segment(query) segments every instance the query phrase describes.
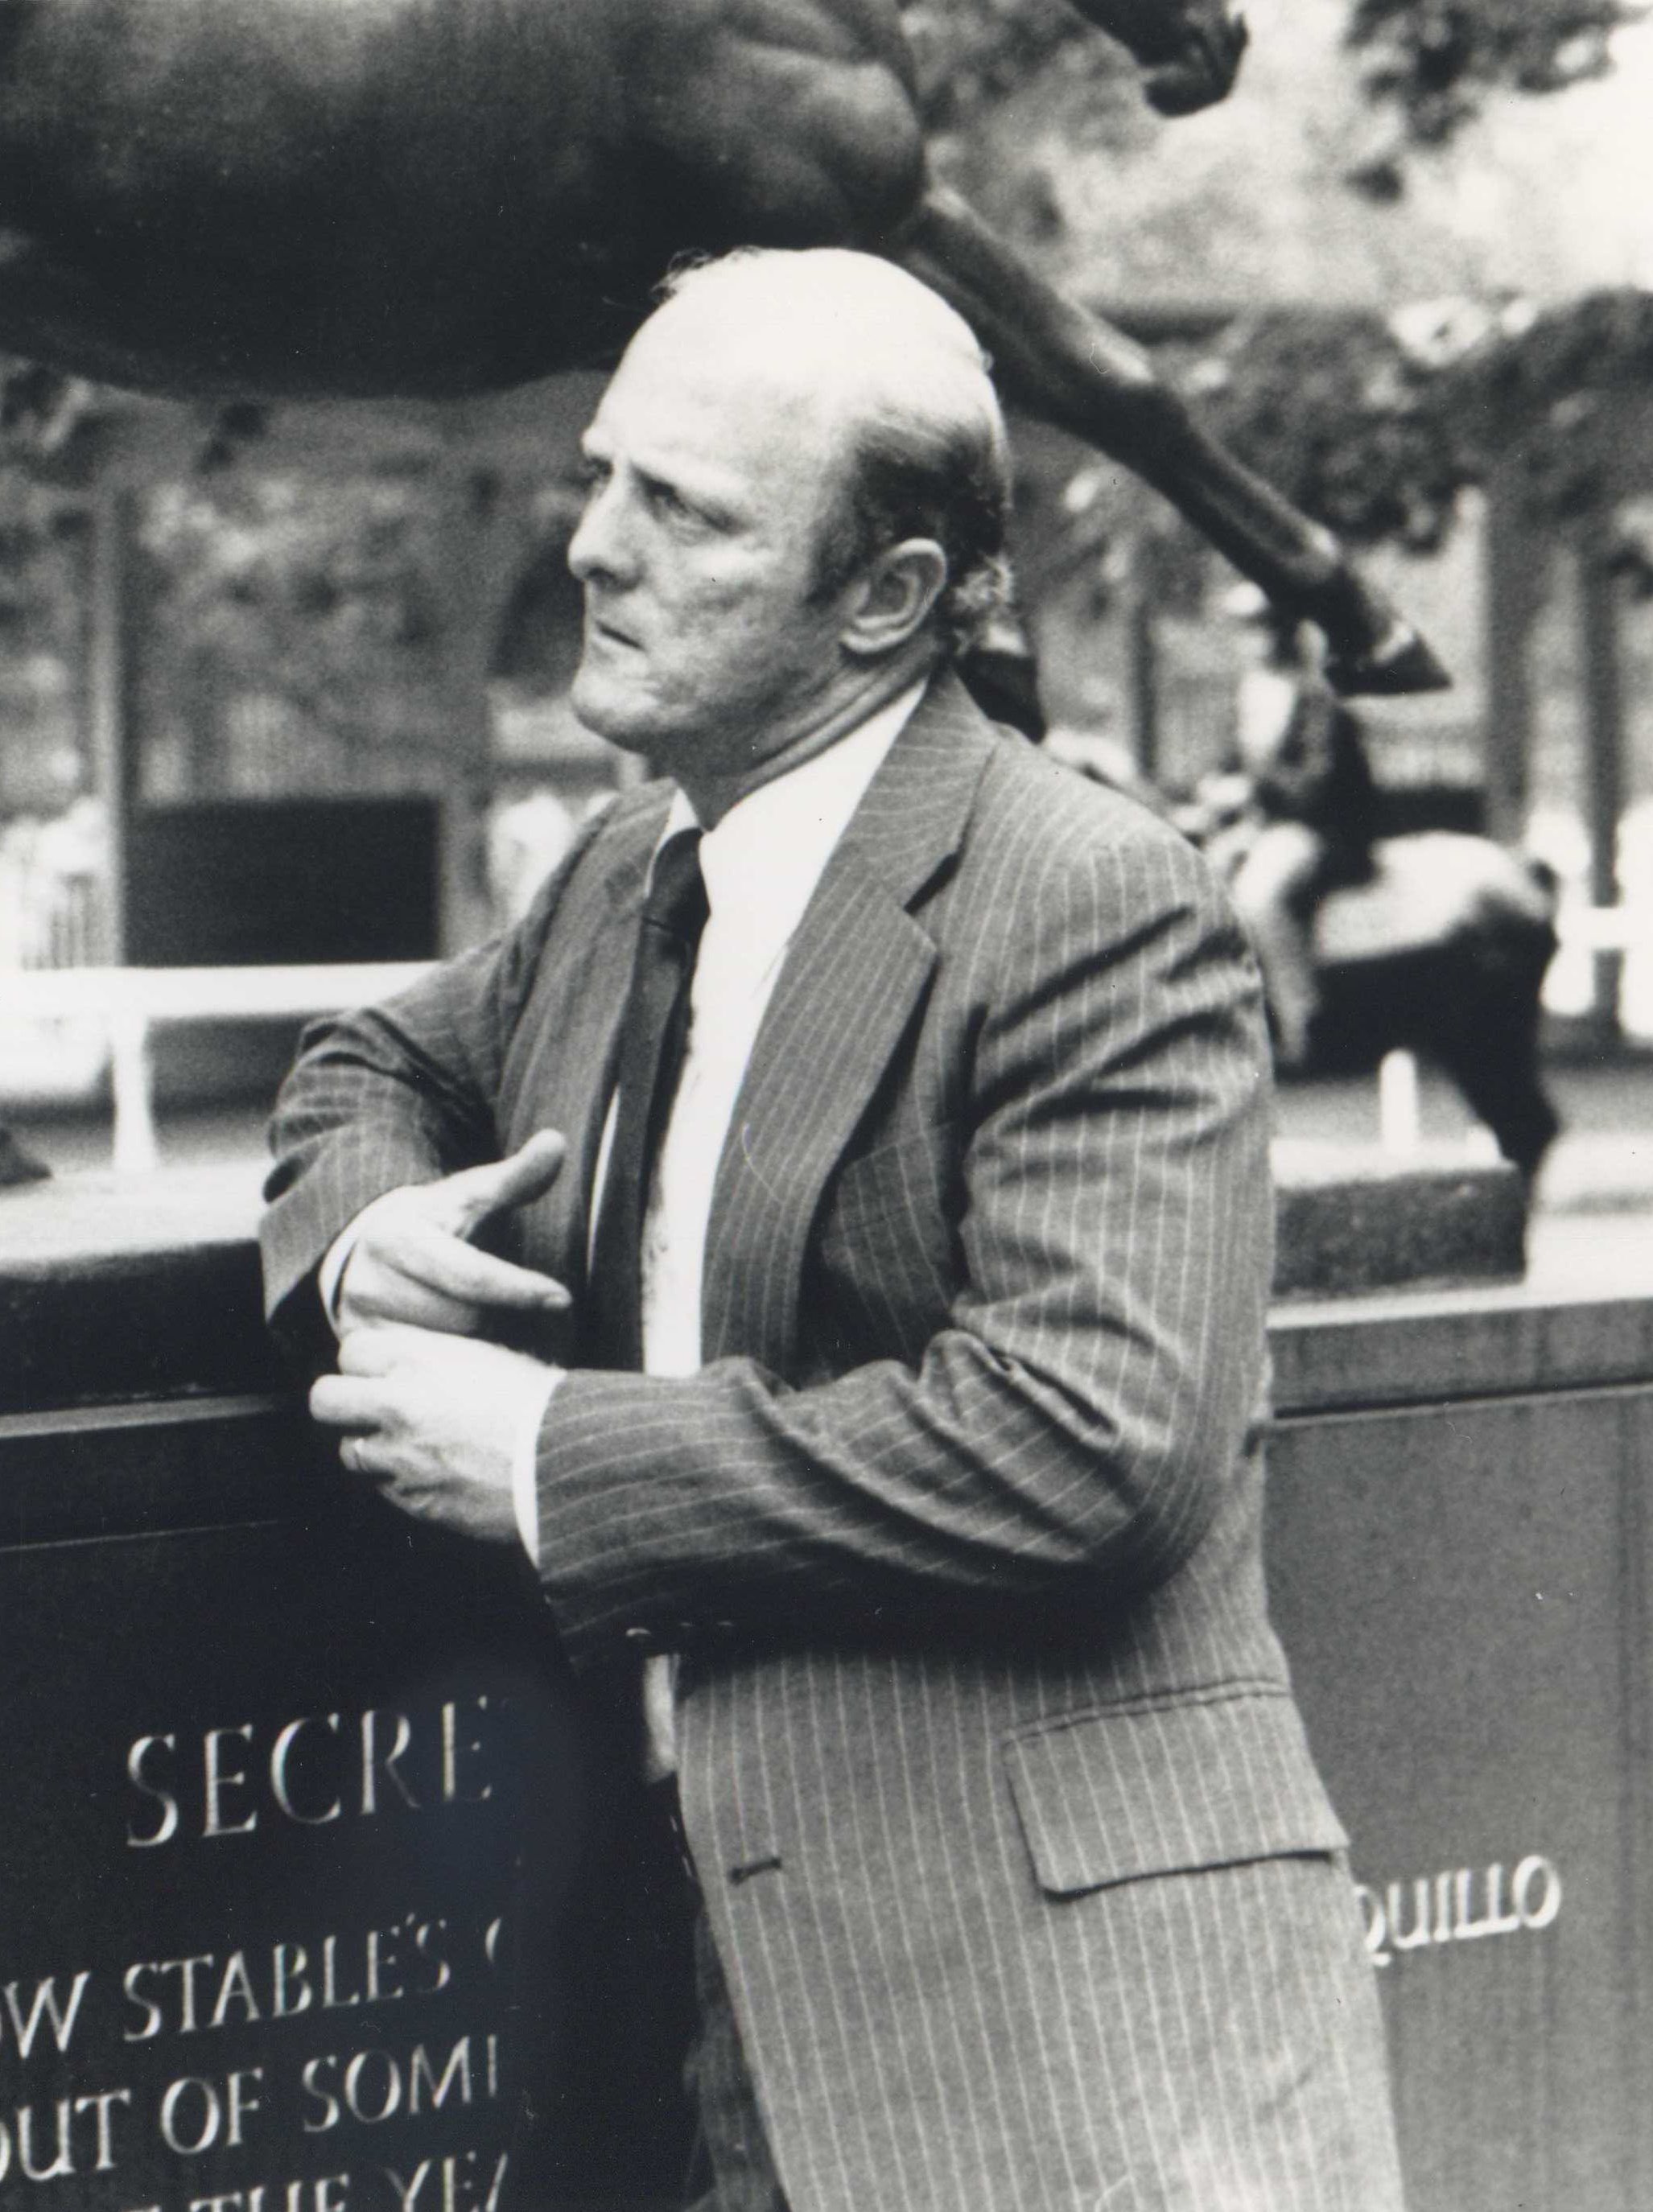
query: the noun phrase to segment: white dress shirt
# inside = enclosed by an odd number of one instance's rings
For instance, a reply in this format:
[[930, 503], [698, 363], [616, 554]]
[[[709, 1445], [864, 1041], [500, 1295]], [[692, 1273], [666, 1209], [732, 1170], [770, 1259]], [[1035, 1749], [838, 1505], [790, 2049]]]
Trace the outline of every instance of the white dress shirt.
[[[653, 1175], [643, 1230], [641, 1284], [643, 1368], [647, 1374], [683, 1376], [702, 1366], [701, 1302], [706, 1238], [718, 1165], [756, 1039], [790, 943], [832, 854], [881, 763], [923, 695], [922, 679], [823, 752], [751, 793], [702, 837], [699, 855], [709, 905], [691, 987], [690, 1018], [681, 1073]], [[514, 1492], [520, 1531], [531, 1558], [538, 1559], [537, 1422], [515, 1461]], [[693, 809], [681, 791], [675, 797], [659, 842], [696, 823]], [[611, 1101], [595, 1174], [594, 1232], [615, 1123]], [[548, 1400], [560, 1376], [548, 1377]]]

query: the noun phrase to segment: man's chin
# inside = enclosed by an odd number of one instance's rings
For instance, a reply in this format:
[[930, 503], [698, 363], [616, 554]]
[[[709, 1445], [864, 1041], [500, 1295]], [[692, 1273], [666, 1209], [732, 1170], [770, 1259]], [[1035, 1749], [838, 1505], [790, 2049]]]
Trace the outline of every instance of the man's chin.
[[579, 720], [590, 731], [623, 750], [646, 751], [656, 734], [648, 704], [601, 680], [591, 681], [578, 674], [569, 694], [569, 704]]

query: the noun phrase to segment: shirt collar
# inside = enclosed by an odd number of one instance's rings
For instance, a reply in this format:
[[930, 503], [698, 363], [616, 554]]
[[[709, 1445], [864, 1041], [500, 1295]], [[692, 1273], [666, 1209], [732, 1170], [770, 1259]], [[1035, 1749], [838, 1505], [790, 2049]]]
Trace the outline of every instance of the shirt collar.
[[[771, 945], [791, 937], [829, 860], [874, 775], [923, 696], [928, 678], [920, 679], [828, 749], [747, 794], [702, 836], [700, 855], [711, 917], [736, 912], [753, 924], [754, 938]], [[696, 817], [681, 789], [675, 794], [659, 842], [696, 824]]]

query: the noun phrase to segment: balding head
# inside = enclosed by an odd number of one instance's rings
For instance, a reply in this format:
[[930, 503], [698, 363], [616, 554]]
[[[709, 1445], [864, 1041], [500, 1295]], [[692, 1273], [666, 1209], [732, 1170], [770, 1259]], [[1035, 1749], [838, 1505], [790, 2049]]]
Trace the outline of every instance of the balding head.
[[795, 251], [747, 249], [678, 270], [667, 282], [665, 300], [634, 344], [672, 346], [691, 337], [697, 348], [724, 349], [744, 372], [760, 367], [799, 393], [827, 426], [839, 464], [820, 546], [822, 589], [832, 592], [882, 548], [910, 538], [933, 538], [947, 557], [948, 583], [935, 611], [938, 628], [950, 650], [966, 646], [1007, 596], [1003, 549], [1011, 479], [1004, 422], [982, 350], [967, 324], [934, 293], [891, 264], [853, 250], [825, 248]]
[[999, 596], [1006, 484], [1004, 430], [979, 349], [952, 312], [910, 279], [867, 257], [833, 252], [744, 254], [689, 273], [636, 335], [583, 438], [590, 488], [568, 559], [586, 592], [586, 645], [571, 696], [588, 726], [676, 776], [708, 824], [754, 787], [829, 747], [927, 675]]

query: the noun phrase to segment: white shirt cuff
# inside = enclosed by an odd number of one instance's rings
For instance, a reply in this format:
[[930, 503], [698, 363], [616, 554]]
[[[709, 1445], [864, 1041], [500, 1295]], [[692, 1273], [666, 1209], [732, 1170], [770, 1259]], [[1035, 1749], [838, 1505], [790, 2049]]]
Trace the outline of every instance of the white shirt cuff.
[[539, 1557], [539, 1519], [538, 1502], [538, 1453], [539, 1436], [550, 1403], [564, 1378], [567, 1370], [550, 1367], [547, 1370], [544, 1394], [526, 1412], [512, 1454], [512, 1495], [519, 1534], [531, 1562], [538, 1568]]
[[343, 1272], [359, 1240], [361, 1216], [357, 1217], [338, 1235], [322, 1258], [318, 1270], [317, 1285], [323, 1311], [336, 1336], [341, 1334], [337, 1308]]
[[342, 1231], [323, 1256], [318, 1270], [318, 1291], [325, 1316], [336, 1335], [341, 1334], [338, 1310], [344, 1273], [366, 1227], [378, 1209], [402, 1195], [399, 1188], [384, 1193], [364, 1206]]

